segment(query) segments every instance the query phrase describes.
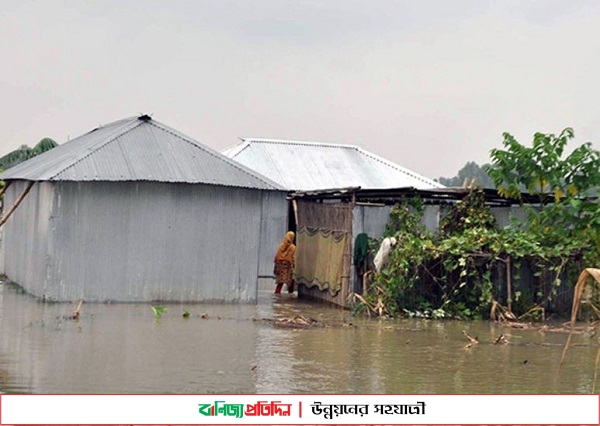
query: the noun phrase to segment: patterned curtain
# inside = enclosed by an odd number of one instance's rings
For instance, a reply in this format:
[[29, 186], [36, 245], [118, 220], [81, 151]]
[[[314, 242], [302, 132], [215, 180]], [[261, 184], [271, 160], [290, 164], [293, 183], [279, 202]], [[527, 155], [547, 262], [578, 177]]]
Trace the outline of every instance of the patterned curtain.
[[348, 247], [348, 236], [351, 232], [352, 220], [351, 206], [342, 204], [325, 204], [299, 200], [298, 205], [298, 223], [296, 239], [297, 250], [296, 257], [295, 278], [297, 282], [305, 284], [309, 288], [316, 286], [322, 291], [327, 290], [333, 297], [341, 290], [343, 276], [348, 274], [348, 270], [344, 275], [344, 268], [349, 268], [350, 263], [347, 255]]
[[341, 282], [344, 250], [346, 245], [347, 235], [345, 232], [337, 232], [329, 230], [321, 230], [317, 228], [299, 227], [297, 234], [297, 241], [296, 264], [295, 272], [296, 280], [305, 284], [309, 287], [316, 286], [321, 290], [328, 290], [334, 296], [341, 288]]

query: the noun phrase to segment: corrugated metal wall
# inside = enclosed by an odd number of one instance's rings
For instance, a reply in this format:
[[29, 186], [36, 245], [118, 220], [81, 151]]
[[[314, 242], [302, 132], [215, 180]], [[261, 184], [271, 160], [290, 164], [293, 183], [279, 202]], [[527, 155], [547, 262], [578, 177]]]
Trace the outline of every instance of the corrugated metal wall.
[[[54, 189], [53, 184], [46, 182], [37, 182], [31, 189], [23, 201], [3, 226], [2, 255], [4, 259], [4, 273], [12, 280], [19, 283], [26, 283], [38, 293], [42, 293], [47, 275], [49, 238], [51, 230], [50, 225], [54, 195]], [[13, 181], [4, 196], [4, 208], [5, 212], [11, 207], [27, 185], [27, 181]]]
[[[12, 250], [16, 240], [24, 240], [25, 249], [33, 248], [37, 252], [23, 260], [7, 257], [7, 274], [33, 294], [50, 300], [123, 301], [227, 301], [252, 302], [256, 301], [263, 191], [219, 186], [144, 182], [101, 182], [79, 183], [60, 182], [54, 184], [56, 188], [51, 224], [53, 231], [49, 238], [31, 226], [36, 217], [39, 222], [48, 222], [48, 207], [42, 212], [32, 198], [15, 213], [18, 226], [7, 224], [6, 251]], [[40, 259], [48, 259], [46, 287], [40, 281]], [[36, 272], [30, 276], [27, 271], [32, 264]], [[40, 240], [48, 242], [46, 254]]]
[[[368, 234], [369, 238], [380, 238], [385, 231], [385, 227], [389, 220], [389, 216], [393, 206], [361, 205], [356, 205], [353, 209], [353, 231], [354, 237], [363, 232]], [[437, 232], [439, 226], [440, 214], [440, 206], [436, 205], [425, 205], [421, 223], [423, 225], [432, 232]]]
[[281, 191], [265, 191], [263, 197], [261, 231], [259, 277], [270, 277], [273, 275], [274, 257], [278, 247], [288, 229], [288, 219], [287, 215], [288, 209], [288, 202], [286, 199], [286, 193]]
[[392, 208], [391, 206], [376, 206], [354, 205], [352, 212], [352, 231], [355, 239], [358, 234], [365, 232], [370, 238], [378, 238], [382, 236], [389, 219], [389, 215]]
[[515, 205], [508, 207], [504, 207], [494, 206], [489, 209], [496, 220], [496, 223], [499, 228], [502, 228], [509, 225], [514, 217], [515, 218], [521, 221], [526, 222], [526, 212], [521, 206]]

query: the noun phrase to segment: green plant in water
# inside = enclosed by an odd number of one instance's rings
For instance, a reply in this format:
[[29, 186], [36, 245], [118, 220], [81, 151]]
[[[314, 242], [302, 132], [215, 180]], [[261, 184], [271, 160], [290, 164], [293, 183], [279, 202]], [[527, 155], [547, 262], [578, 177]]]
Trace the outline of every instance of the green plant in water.
[[155, 318], [155, 319], [159, 319], [166, 310], [166, 308], [161, 306], [151, 306], [151, 308], [154, 314]]
[[191, 314], [190, 313], [189, 311], [185, 310], [184, 310], [182, 314], [182, 317], [185, 318], [189, 318]]
[[[499, 301], [524, 315], [542, 311], [573, 277], [568, 275], [569, 265], [578, 272], [581, 265], [600, 265], [600, 203], [594, 197], [600, 187], [600, 153], [592, 149], [589, 143], [577, 148], [566, 159], [561, 158], [565, 145], [573, 136], [572, 129], [566, 129], [559, 136], [536, 134], [532, 148], [523, 147], [509, 134], [504, 134], [506, 150], [492, 150], [492, 165], [487, 168], [502, 196], [519, 200], [526, 215], [521, 219], [513, 219], [504, 229], [498, 229], [481, 189], [473, 188], [464, 199], [449, 207], [441, 221], [438, 236], [428, 232], [421, 224], [423, 205], [419, 199], [404, 199], [393, 208], [384, 237], [393, 236], [399, 241], [391, 253], [389, 265], [373, 278], [368, 292], [363, 297], [362, 308], [393, 315], [398, 313], [429, 318], [443, 317], [482, 318], [490, 315], [490, 308], [497, 305], [497, 290], [499, 285], [506, 289], [506, 299]], [[531, 294], [524, 294], [519, 287], [521, 264], [533, 271], [534, 289]], [[534, 208], [523, 204], [521, 189], [536, 195], [541, 205]]]

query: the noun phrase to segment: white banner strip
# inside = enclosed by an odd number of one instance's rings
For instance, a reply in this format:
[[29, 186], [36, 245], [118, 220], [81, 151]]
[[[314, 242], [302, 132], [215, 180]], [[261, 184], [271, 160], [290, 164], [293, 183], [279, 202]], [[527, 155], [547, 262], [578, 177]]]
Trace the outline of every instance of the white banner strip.
[[0, 420], [2, 424], [150, 424], [264, 424], [364, 424], [508, 424], [600, 424], [600, 400], [598, 395], [266, 395], [255, 395], [1, 395], [1, 411]]

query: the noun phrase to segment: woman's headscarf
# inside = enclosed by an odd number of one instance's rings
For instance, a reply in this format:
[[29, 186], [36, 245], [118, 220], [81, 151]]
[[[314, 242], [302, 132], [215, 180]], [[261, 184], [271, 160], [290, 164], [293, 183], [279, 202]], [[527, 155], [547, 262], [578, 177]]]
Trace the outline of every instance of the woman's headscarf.
[[290, 231], [286, 233], [286, 234], [282, 242], [279, 247], [275, 256], [275, 261], [286, 261], [292, 263], [294, 262], [294, 256], [296, 247], [293, 242], [295, 235], [294, 231]]

